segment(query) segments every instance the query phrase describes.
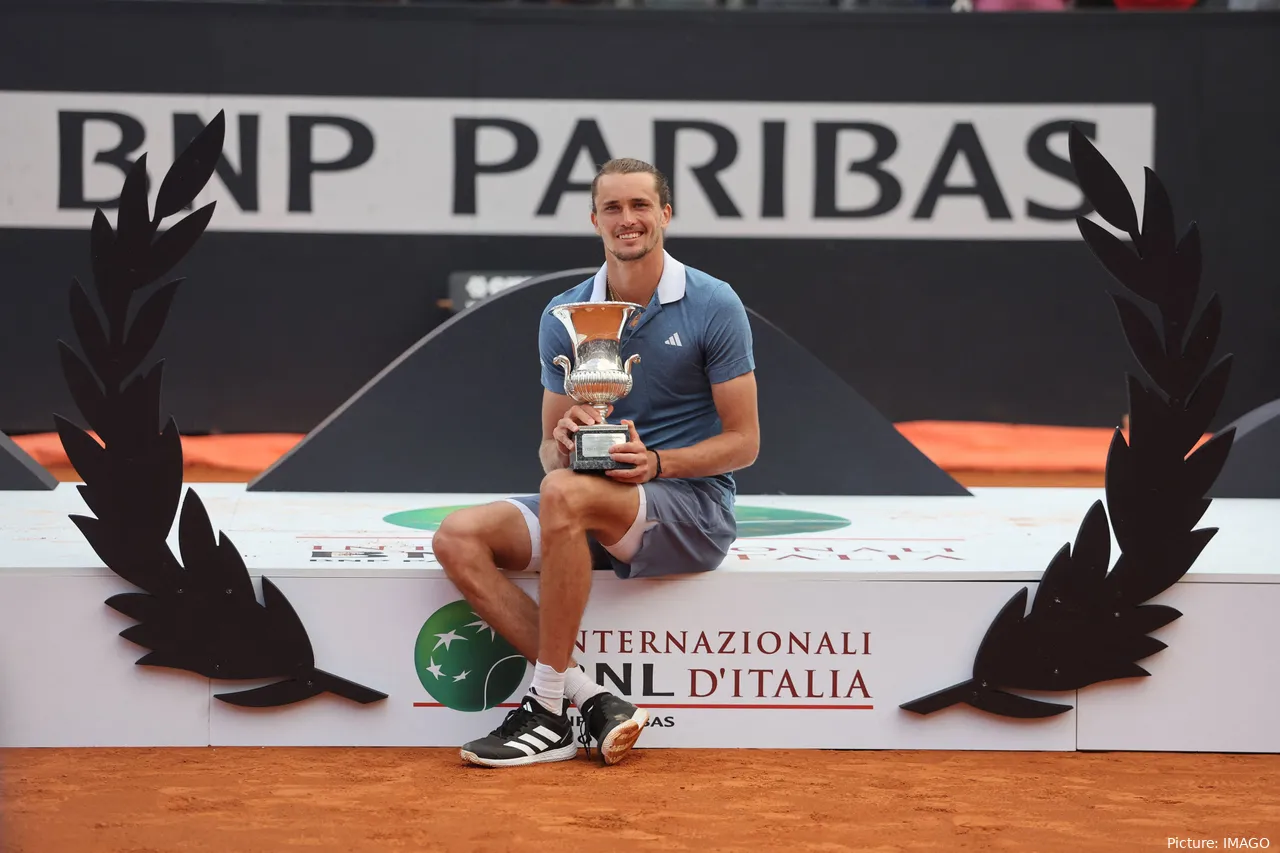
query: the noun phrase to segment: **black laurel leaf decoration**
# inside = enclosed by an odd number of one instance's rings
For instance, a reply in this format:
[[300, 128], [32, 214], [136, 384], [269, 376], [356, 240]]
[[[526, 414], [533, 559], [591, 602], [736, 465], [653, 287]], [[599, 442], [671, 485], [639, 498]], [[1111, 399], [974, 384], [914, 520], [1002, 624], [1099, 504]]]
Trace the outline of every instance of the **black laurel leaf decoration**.
[[144, 152], [134, 163], [127, 174], [122, 188], [117, 217], [115, 244], [116, 275], [129, 289], [144, 284], [148, 251], [159, 222], [152, 220], [148, 205], [148, 178], [146, 166], [147, 156]]
[[[148, 211], [146, 154], [139, 157], [125, 177], [115, 229], [100, 210], [95, 212], [90, 237], [94, 292], [73, 281], [69, 304], [83, 356], [59, 340], [59, 356], [73, 401], [97, 437], [56, 413], [54, 419], [64, 450], [84, 483], [77, 488], [93, 516], [70, 516], [98, 557], [117, 575], [143, 591], [112, 595], [105, 604], [136, 621], [119, 635], [148, 650], [137, 665], [180, 669], [216, 679], [276, 679], [267, 686], [217, 697], [250, 708], [295, 702], [328, 692], [362, 703], [378, 701], [387, 695], [316, 669], [307, 630], [284, 594], [265, 577], [261, 605], [240, 552], [224, 534], [215, 532], [204, 504], [192, 489], [183, 501], [183, 460], [181, 436], [173, 417], [162, 417], [161, 396], [164, 361], [144, 364], [159, 340], [182, 278], [145, 292], [184, 258], [208, 226], [215, 206], [209, 203], [156, 236], [161, 220], [191, 205], [212, 175], [223, 145], [224, 119], [222, 112], [176, 159], [162, 181], [154, 219]], [[167, 542], [177, 516], [180, 563]], [[127, 325], [135, 296], [142, 302]]]
[[118, 528], [101, 519], [76, 515], [71, 518], [100, 559], [116, 574], [132, 584], [144, 589], [155, 589], [172, 580], [181, 569], [166, 548], [153, 542], [139, 541], [127, 536], [121, 535]]
[[[221, 110], [210, 124], [179, 154], [163, 181], [157, 196], [156, 215], [159, 220], [174, 215], [191, 204], [212, 176], [222, 152], [222, 144], [225, 134], [225, 116]], [[155, 275], [164, 275], [163, 271]]]
[[1074, 167], [1078, 182], [1085, 196], [1100, 216], [1115, 228], [1132, 236], [1139, 232], [1136, 209], [1123, 181], [1099, 151], [1089, 142], [1088, 138], [1073, 127], [1068, 140], [1069, 157]]
[[54, 415], [55, 426], [65, 453], [73, 466], [87, 486], [105, 480], [110, 458], [104, 448], [86, 432], [63, 417]]
[[1030, 699], [998, 689], [984, 689], [976, 692], [969, 702], [973, 707], [985, 712], [1003, 716], [1023, 718], [1041, 718], [1055, 716], [1071, 709], [1070, 705], [1046, 702]]
[[1177, 377], [1170, 374], [1170, 368], [1157, 330], [1138, 305], [1131, 300], [1119, 294], [1110, 294], [1117, 310], [1125, 334], [1133, 354], [1148, 376], [1159, 386], [1169, 386]]
[[1180, 443], [1184, 448], [1184, 455], [1191, 450], [1197, 440], [1206, 433], [1224, 397], [1233, 360], [1231, 355], [1227, 355], [1221, 359], [1195, 387], [1185, 408], [1184, 424], [1180, 424]]
[[1187, 374], [1186, 386], [1189, 390], [1193, 377], [1202, 374], [1208, 365], [1220, 334], [1222, 314], [1220, 298], [1215, 295], [1208, 301], [1188, 335], [1182, 354], [1182, 362]]
[[216, 202], [211, 202], [171, 226], [157, 239], [152, 248], [147, 271], [147, 281], [154, 281], [164, 276], [187, 254], [203, 234], [212, 218]]
[[319, 669], [313, 669], [297, 678], [277, 682], [257, 688], [229, 694], [214, 694], [216, 698], [229, 704], [245, 707], [263, 707], [276, 706], [301, 701], [324, 692], [332, 692], [363, 704], [368, 704], [379, 700], [382, 695], [365, 687]]
[[115, 233], [107, 218], [101, 209], [97, 209], [92, 220], [91, 233], [91, 257], [93, 278], [98, 289], [99, 298], [104, 299], [117, 289], [113, 280], [115, 273], [115, 265], [113, 261]]
[[109, 601], [110, 606], [122, 614], [141, 622], [155, 622], [164, 618], [165, 610], [162, 600], [154, 596], [142, 593], [123, 593], [111, 597]]
[[[1188, 325], [1198, 297], [1202, 258], [1199, 227], [1196, 223], [1191, 223], [1175, 250], [1175, 262], [1171, 271], [1170, 312], [1184, 329]], [[1192, 374], [1198, 374], [1202, 366]]]
[[1164, 605], [1142, 605], [1132, 609], [1127, 615], [1127, 619], [1134, 630], [1145, 634], [1149, 634], [1171, 623], [1182, 615], [1177, 609]]
[[68, 388], [77, 407], [93, 429], [101, 435], [110, 433], [110, 425], [107, 419], [106, 403], [102, 387], [88, 366], [66, 343], [58, 341], [59, 356]]
[[[1072, 572], [1071, 546], [1065, 543], [1056, 554], [1042, 576], [1039, 589], [1031, 609], [1031, 618], [1044, 618], [1050, 610], [1067, 608], [1071, 607], [1076, 595], [1075, 577]], [[1025, 589], [1020, 592], [1025, 599]]]
[[103, 380], [108, 383], [119, 380], [114, 374], [114, 366], [111, 360], [108, 341], [97, 314], [83, 287], [77, 279], [73, 278], [73, 285], [70, 293], [71, 311], [74, 329], [77, 338], [80, 342], [88, 362], [103, 365], [108, 368]]
[[224, 534], [215, 535], [207, 510], [197, 495], [193, 491], [180, 510], [178, 534], [179, 548], [184, 564], [203, 566], [204, 571], [199, 579], [193, 579], [192, 589], [206, 590], [216, 596], [224, 594], [238, 605], [257, 604], [252, 584], [238, 551]]
[[[1204, 495], [1216, 480], [1224, 466], [1234, 441], [1234, 431], [1216, 435], [1195, 450], [1186, 460], [1184, 467], [1187, 491], [1194, 495]], [[1196, 523], [1203, 514], [1202, 510], [1190, 524]], [[1208, 508], [1208, 502], [1204, 502], [1204, 509]]]
[[138, 310], [128, 331], [121, 352], [120, 371], [127, 376], [142, 363], [157, 341], [166, 319], [181, 280], [170, 282], [157, 290], [146, 299]]
[[[1082, 133], [1072, 127], [1069, 153], [1080, 187], [1095, 210], [1114, 227], [1130, 236], [1132, 248], [1084, 216], [1076, 219], [1082, 238], [1106, 271], [1127, 290], [1152, 304], [1159, 317], [1158, 329], [1137, 303], [1112, 293], [1125, 339], [1152, 385], [1126, 374], [1130, 413], [1130, 436], [1115, 429], [1106, 460], [1105, 499], [1089, 507], [1072, 546], [1063, 545], [1045, 568], [1029, 611], [1027, 588], [1020, 589], [995, 616], [975, 655], [973, 678], [899, 706], [924, 715], [961, 703], [1000, 716], [1023, 718], [1050, 717], [1071, 707], [1018, 695], [1015, 690], [1074, 691], [1103, 681], [1150, 676], [1139, 662], [1166, 649], [1166, 643], [1150, 634], [1183, 616], [1177, 609], [1148, 602], [1182, 580], [1218, 530], [1195, 527], [1212, 503], [1205, 496], [1226, 462], [1235, 435], [1229, 430], [1196, 448], [1223, 400], [1232, 361], [1230, 354], [1208, 368], [1221, 329], [1221, 305], [1214, 293], [1192, 327], [1191, 320], [1199, 290], [1201, 251], [1199, 232], [1194, 223], [1179, 241], [1168, 192], [1152, 170], [1145, 169], [1144, 217], [1140, 227], [1122, 180]], [[1110, 570], [1112, 534], [1120, 549]]]
[[1174, 218], [1170, 199], [1161, 182], [1150, 168], [1144, 168], [1145, 184], [1144, 210], [1141, 234], [1141, 253], [1144, 258], [1169, 258], [1174, 254], [1176, 237]]
[[1081, 219], [1079, 225], [1081, 233], [1086, 243], [1114, 278], [1142, 297], [1151, 300], [1152, 294], [1143, 289], [1144, 284], [1139, 283], [1136, 290], [1129, 282], [1141, 282], [1142, 260], [1124, 243], [1108, 231], [1090, 220]]
[[113, 442], [128, 457], [140, 456], [154, 443], [158, 428], [163, 362], [157, 362], [150, 370], [127, 381], [119, 392], [112, 420], [114, 433], [108, 441], [108, 447]]

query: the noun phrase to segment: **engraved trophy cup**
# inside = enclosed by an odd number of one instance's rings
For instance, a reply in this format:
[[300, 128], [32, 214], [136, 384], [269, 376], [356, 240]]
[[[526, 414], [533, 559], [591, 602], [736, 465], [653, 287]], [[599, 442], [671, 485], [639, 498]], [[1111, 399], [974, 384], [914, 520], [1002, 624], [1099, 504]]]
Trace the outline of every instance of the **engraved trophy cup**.
[[609, 451], [612, 446], [630, 441], [628, 427], [603, 422], [612, 409], [612, 404], [630, 393], [633, 386], [631, 366], [641, 360], [639, 354], [631, 355], [624, 363], [621, 356], [621, 334], [628, 320], [641, 306], [629, 302], [607, 301], [565, 304], [552, 309], [552, 313], [568, 331], [574, 355], [574, 364], [564, 355], [555, 356], [554, 363], [565, 371], [564, 392], [578, 403], [591, 405], [599, 413], [602, 423], [578, 426], [570, 459], [570, 469], [577, 471], [598, 471], [636, 467], [612, 460]]

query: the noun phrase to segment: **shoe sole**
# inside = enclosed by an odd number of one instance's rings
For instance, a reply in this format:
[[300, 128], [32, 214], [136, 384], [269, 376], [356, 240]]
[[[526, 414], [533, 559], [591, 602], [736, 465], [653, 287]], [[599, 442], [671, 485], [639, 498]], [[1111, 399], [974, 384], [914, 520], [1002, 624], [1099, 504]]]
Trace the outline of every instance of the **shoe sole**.
[[461, 750], [461, 756], [463, 760], [469, 763], [485, 767], [506, 767], [548, 763], [571, 760], [577, 757], [578, 751], [577, 743], [563, 747], [549, 750], [535, 755], [506, 759], [492, 759], [481, 757], [468, 750]]
[[621, 761], [635, 744], [647, 723], [649, 719], [648, 712], [642, 708], [638, 708], [630, 720], [620, 724], [611, 731], [600, 745], [600, 753], [605, 765], [614, 765]]

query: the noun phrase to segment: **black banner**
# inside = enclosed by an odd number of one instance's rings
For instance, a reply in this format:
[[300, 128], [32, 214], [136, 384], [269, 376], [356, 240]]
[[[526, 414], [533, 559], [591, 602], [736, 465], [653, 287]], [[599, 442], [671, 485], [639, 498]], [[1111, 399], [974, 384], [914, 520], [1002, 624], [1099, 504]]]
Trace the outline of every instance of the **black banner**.
[[[6, 6], [0, 13], [0, 96], [7, 167], [0, 168], [0, 273], [8, 322], [0, 368], [0, 430], [16, 432], [51, 430], [53, 411], [70, 412], [54, 342], [71, 334], [65, 294], [72, 276], [89, 279], [88, 225], [95, 205], [113, 215], [123, 165], [147, 150], [154, 177], [217, 110], [228, 114], [228, 139], [214, 180], [219, 204], [208, 233], [174, 274], [187, 276], [159, 346], [167, 355], [165, 403], [183, 431], [307, 431], [448, 315], [451, 274], [570, 269], [603, 261], [587, 215], [584, 175], [604, 155], [651, 157], [672, 169], [677, 215], [667, 244], [673, 255], [732, 283], [750, 307], [794, 337], [893, 421], [936, 418], [1114, 426], [1127, 408], [1118, 367], [1128, 357], [1107, 291], [1117, 288], [1072, 232], [1083, 203], [1065, 163], [1065, 130], [1074, 121], [1141, 187], [1141, 165], [1153, 165], [1169, 188], [1179, 224], [1200, 223], [1206, 281], [1224, 300], [1222, 351], [1238, 355], [1220, 424], [1280, 395], [1280, 292], [1268, 261], [1280, 175], [1267, 132], [1280, 115], [1280, 16], [1265, 14], [898, 15], [752, 11], [710, 14], [633, 10], [65, 3]], [[635, 57], [644, 72], [618, 70], [607, 57]]]

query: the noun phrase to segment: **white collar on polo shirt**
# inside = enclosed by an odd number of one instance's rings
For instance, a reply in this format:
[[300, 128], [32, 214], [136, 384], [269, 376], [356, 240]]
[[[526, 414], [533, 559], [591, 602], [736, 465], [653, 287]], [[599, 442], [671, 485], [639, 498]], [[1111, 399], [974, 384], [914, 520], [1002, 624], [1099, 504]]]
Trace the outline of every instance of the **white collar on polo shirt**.
[[[686, 274], [684, 264], [674, 259], [664, 249], [663, 256], [664, 260], [663, 271], [656, 292], [661, 304], [666, 304], [680, 299], [684, 296], [686, 287]], [[598, 270], [594, 280], [593, 290], [590, 301], [605, 301], [606, 293], [607, 263]]]

